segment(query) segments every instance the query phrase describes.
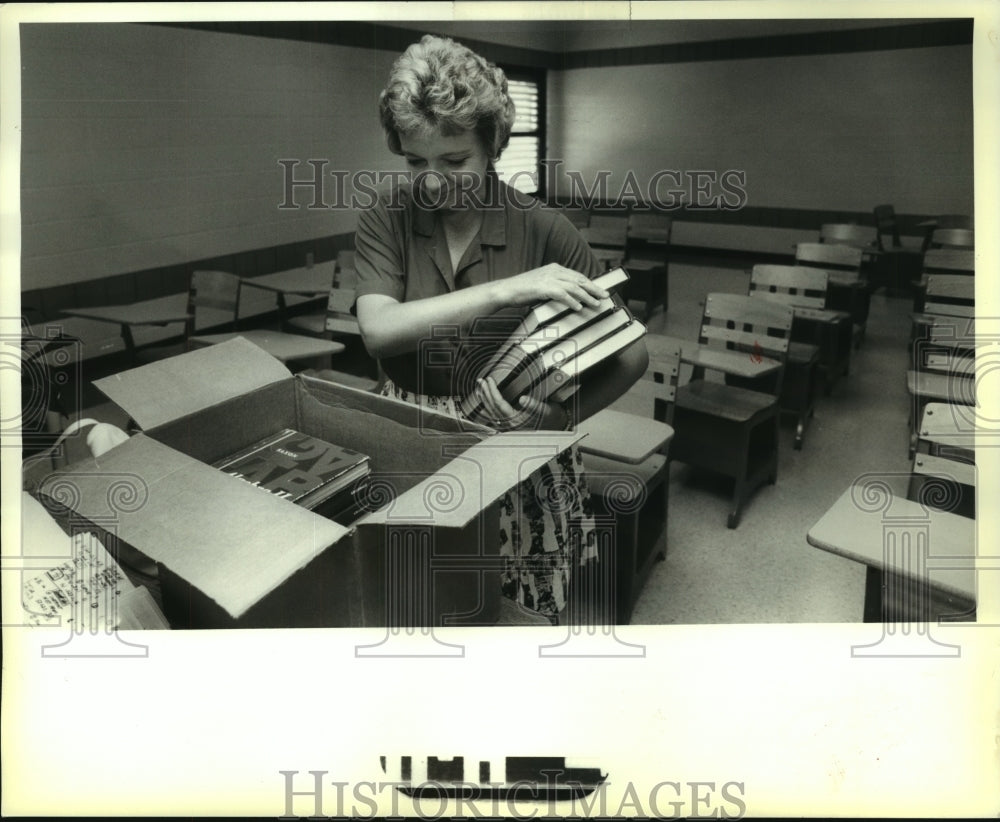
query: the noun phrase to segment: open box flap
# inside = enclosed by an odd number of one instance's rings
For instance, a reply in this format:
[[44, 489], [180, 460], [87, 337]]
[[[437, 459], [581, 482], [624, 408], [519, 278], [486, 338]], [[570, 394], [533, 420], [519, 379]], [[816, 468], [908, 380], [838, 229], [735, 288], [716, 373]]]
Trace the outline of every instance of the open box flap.
[[145, 431], [253, 390], [290, 377], [291, 373], [283, 364], [258, 346], [240, 336], [229, 341], [158, 361], [95, 381], [94, 385], [126, 412]]
[[164, 565], [210, 597], [236, 619], [348, 532], [347, 528], [236, 479], [161, 444], [141, 433], [98, 457], [80, 462], [43, 480], [37, 493], [73, 510], [82, 517], [114, 533], [152, 559]]
[[500, 433], [472, 446], [447, 463], [437, 472], [414, 486], [382, 508], [359, 521], [358, 525], [387, 524], [419, 524], [423, 522], [438, 527], [463, 527], [482, 510], [508, 490], [527, 478], [542, 465], [583, 438], [586, 434], [574, 432], [546, 432], [530, 431]]

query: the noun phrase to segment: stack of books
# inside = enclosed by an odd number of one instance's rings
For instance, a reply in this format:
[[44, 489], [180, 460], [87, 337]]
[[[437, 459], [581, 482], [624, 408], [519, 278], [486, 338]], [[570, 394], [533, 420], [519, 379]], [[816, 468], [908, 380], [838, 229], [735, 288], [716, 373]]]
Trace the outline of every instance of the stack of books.
[[[645, 335], [646, 328], [632, 316], [618, 293], [629, 278], [626, 271], [619, 267], [594, 279], [594, 283], [608, 291], [610, 295], [593, 308], [586, 306], [575, 312], [558, 301], [550, 300], [533, 306], [517, 328], [486, 364], [479, 377], [492, 377], [504, 398], [516, 408], [520, 397], [527, 394], [543, 400], [566, 402], [577, 390], [586, 371], [619, 353]], [[482, 416], [482, 405], [477, 394], [471, 393], [460, 402], [461, 413], [474, 420]]]
[[369, 456], [294, 430], [287, 427], [215, 463], [214, 467], [270, 493], [344, 524], [349, 524], [364, 512], [364, 495], [370, 480]]

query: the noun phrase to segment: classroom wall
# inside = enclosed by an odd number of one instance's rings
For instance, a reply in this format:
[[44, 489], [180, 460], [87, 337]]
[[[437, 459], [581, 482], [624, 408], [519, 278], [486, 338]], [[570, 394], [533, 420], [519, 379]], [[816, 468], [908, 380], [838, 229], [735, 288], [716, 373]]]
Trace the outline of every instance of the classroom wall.
[[[376, 97], [398, 51], [190, 29], [130, 24], [22, 25], [22, 290], [45, 289], [348, 233], [356, 224], [355, 212], [308, 208], [310, 192], [296, 190], [297, 209], [282, 210], [284, 173], [277, 159], [329, 159], [326, 171], [402, 168], [386, 148], [376, 114]], [[612, 195], [631, 169], [641, 182], [663, 170], [746, 171], [746, 206], [870, 213], [875, 203], [890, 202], [903, 214], [973, 212], [971, 49], [966, 45], [869, 52], [590, 68], [549, 71], [548, 155], [590, 179], [607, 169]], [[702, 225], [726, 236], [694, 237], [689, 244], [770, 250], [791, 247], [787, 228], [752, 225], [746, 238], [731, 238], [732, 226]], [[564, 175], [556, 174], [555, 194], [568, 194]], [[313, 170], [303, 163], [296, 174], [309, 177]]]
[[[643, 183], [659, 170], [745, 170], [747, 206], [870, 212], [877, 203], [893, 203], [898, 214], [973, 213], [973, 125], [971, 47], [963, 45], [836, 54], [574, 69], [549, 73], [549, 157], [562, 159], [589, 183], [600, 170], [610, 170], [609, 188], [617, 192], [631, 168]], [[569, 195], [566, 175], [556, 175], [558, 195]], [[668, 179], [659, 191], [665, 202]]]
[[[376, 100], [395, 54], [368, 49], [135, 24], [66, 25], [44, 24], [21, 26], [22, 98], [22, 289], [38, 289], [352, 231], [357, 221], [354, 212], [305, 208], [312, 200], [311, 192], [299, 189], [294, 196], [302, 208], [282, 210], [284, 174], [278, 159], [329, 159], [327, 169], [385, 168], [390, 159], [377, 118]], [[297, 177], [312, 177], [311, 167], [299, 165]], [[323, 199], [334, 201], [331, 177]]]

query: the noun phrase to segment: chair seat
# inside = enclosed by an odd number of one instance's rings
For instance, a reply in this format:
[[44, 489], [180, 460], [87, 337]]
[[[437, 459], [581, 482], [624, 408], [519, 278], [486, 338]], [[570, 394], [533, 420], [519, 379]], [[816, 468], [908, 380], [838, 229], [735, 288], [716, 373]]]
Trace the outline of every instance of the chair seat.
[[282, 362], [286, 361], [339, 354], [345, 350], [345, 346], [341, 343], [303, 336], [259, 329], [246, 331], [212, 335], [201, 335], [189, 338], [192, 345], [203, 346], [213, 345], [239, 337], [243, 337], [263, 349]]
[[813, 344], [793, 341], [789, 343], [787, 355], [788, 363], [798, 365], [807, 365], [819, 359], [820, 351], [820, 346]]
[[662, 471], [667, 461], [664, 454], [655, 453], [639, 464], [630, 464], [584, 452], [583, 459], [588, 487], [591, 493], [602, 495], [624, 475], [636, 478], [649, 491], [654, 480]]
[[659, 450], [673, 437], [673, 429], [667, 424], [645, 417], [605, 408], [577, 425], [577, 432], [586, 435], [580, 442], [580, 450], [587, 453], [634, 465], [645, 461], [650, 455]]
[[922, 397], [957, 403], [974, 402], [975, 392], [975, 380], [971, 377], [947, 373], [915, 371], [907, 371], [907, 387], [910, 394]]
[[733, 386], [699, 380], [694, 380], [677, 389], [676, 404], [677, 408], [715, 416], [735, 422], [745, 422], [769, 408], [776, 408], [777, 402], [774, 396]]

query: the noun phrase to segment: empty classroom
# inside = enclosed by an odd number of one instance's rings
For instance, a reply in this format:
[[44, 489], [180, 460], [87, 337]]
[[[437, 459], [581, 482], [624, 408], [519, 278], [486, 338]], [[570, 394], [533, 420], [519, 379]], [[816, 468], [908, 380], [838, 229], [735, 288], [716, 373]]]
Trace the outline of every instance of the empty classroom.
[[[545, 625], [580, 620], [619, 624], [824, 623], [975, 618], [976, 416], [974, 108], [971, 19], [409, 22], [338, 21], [22, 24], [20, 299], [24, 492], [65, 530], [82, 516], [101, 530], [115, 465], [144, 504], [115, 508], [124, 577], [139, 591], [121, 611], [132, 627], [189, 628], [442, 624]], [[535, 316], [543, 288], [513, 278], [531, 268], [556, 292], [605, 300], [607, 327], [542, 360], [547, 392], [531, 415], [498, 388], [429, 389], [486, 363], [475, 334], [512, 339], [495, 302], [477, 316], [443, 312], [414, 343], [416, 301], [499, 293]], [[508, 138], [487, 146], [481, 128], [404, 131], [402, 92], [387, 85], [403, 54], [428, 34], [446, 56], [465, 46], [481, 59], [460, 95], [477, 96], [498, 65], [515, 112]], [[288, 429], [334, 446], [347, 474], [297, 501], [211, 471]], [[482, 223], [435, 223], [434, 208], [385, 205], [386, 190], [410, 197], [405, 176], [473, 161], [488, 160], [489, 193], [506, 192], [505, 208], [483, 207]], [[541, 267], [571, 260], [591, 282], [583, 286]], [[530, 493], [566, 501], [534, 517]], [[75, 499], [60, 497], [56, 484], [69, 477], [81, 485]], [[424, 583], [395, 587], [416, 566]], [[198, 543], [205, 550], [195, 562], [183, 546]], [[613, 393], [595, 407], [595, 384]]]

